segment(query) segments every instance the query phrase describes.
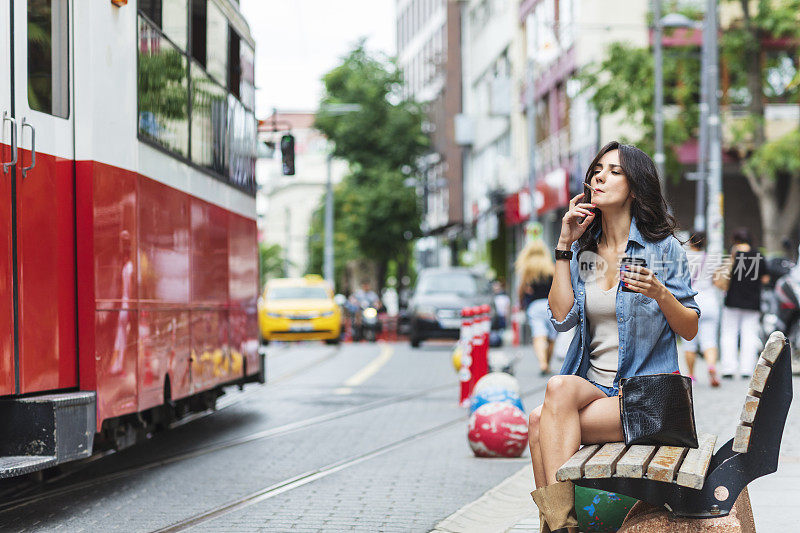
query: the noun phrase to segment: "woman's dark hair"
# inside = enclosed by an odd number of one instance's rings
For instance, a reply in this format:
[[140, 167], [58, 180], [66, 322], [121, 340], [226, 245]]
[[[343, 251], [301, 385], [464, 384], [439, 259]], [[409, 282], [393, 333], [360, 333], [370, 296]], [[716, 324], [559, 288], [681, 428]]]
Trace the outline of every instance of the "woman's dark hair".
[[690, 244], [695, 247], [701, 250], [705, 250], [706, 246], [707, 235], [705, 231], [698, 231], [693, 233], [690, 239]]
[[[667, 204], [662, 194], [657, 170], [653, 161], [647, 154], [635, 146], [622, 144], [617, 141], [611, 141], [601, 148], [587, 170], [584, 181], [590, 184], [594, 168], [605, 154], [614, 150], [619, 150], [620, 164], [627, 179], [631, 192], [634, 196], [631, 206], [631, 215], [636, 218], [638, 230], [647, 241], [656, 242], [674, 234], [677, 225], [675, 219], [669, 212]], [[598, 210], [595, 218], [579, 239], [580, 251], [590, 250], [595, 252], [598, 246], [593, 233], [602, 226], [602, 213]], [[591, 202], [591, 192], [584, 202]]]
[[732, 236], [732, 240], [733, 244], [752, 244], [752, 237], [750, 232], [748, 228], [744, 227], [739, 227], [733, 231]]

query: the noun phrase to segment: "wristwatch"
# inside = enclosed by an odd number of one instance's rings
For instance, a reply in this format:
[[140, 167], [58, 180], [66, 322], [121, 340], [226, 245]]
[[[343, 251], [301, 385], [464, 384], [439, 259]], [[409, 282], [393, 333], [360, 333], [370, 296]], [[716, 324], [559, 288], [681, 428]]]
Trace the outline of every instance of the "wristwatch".
[[557, 248], [555, 250], [555, 259], [558, 260], [571, 260], [574, 253], [570, 250], [561, 250]]

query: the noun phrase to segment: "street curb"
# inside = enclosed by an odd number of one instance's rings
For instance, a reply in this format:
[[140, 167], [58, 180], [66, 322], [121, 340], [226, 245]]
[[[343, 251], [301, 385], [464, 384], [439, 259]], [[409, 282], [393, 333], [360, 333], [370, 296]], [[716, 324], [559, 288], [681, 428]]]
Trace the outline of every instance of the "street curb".
[[497, 532], [502, 533], [510, 532], [519, 533], [538, 533], [539, 527], [538, 510], [529, 494], [533, 487], [533, 476], [531, 464], [527, 464], [525, 467], [485, 493], [478, 499], [468, 504], [437, 524], [431, 533]]

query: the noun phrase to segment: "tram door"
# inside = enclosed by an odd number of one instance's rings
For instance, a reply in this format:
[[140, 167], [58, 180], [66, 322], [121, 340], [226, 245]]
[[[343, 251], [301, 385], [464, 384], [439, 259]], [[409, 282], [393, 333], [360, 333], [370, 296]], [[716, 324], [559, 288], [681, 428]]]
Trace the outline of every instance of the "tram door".
[[[12, 198], [10, 207], [2, 204], [0, 215], [0, 253], [5, 254], [10, 244], [16, 260], [16, 276], [13, 299], [16, 305], [16, 346], [14, 351], [15, 393], [26, 393], [67, 388], [77, 386], [77, 362], [75, 310], [75, 259], [73, 89], [71, 58], [71, 0], [11, 0], [11, 44], [10, 109], [17, 132], [17, 159], [13, 170], [2, 181], [3, 199]], [[9, 12], [8, 0], [0, 0], [0, 20]], [[0, 277], [0, 290], [7, 291], [8, 274], [3, 271]], [[0, 327], [5, 328], [8, 323], [3, 318], [5, 307], [0, 312]], [[15, 242], [8, 243], [6, 235], [15, 235]], [[12, 231], [5, 231], [10, 218]]]
[[14, 174], [14, 148], [16, 144], [16, 133], [11, 104], [11, 41], [10, 6], [9, 0], [0, 0], [0, 81], [0, 114], [3, 122], [0, 137], [0, 218], [0, 396], [15, 393], [16, 387], [15, 379], [14, 326], [13, 314], [14, 304], [13, 288], [12, 225], [11, 219], [12, 189], [12, 182]]

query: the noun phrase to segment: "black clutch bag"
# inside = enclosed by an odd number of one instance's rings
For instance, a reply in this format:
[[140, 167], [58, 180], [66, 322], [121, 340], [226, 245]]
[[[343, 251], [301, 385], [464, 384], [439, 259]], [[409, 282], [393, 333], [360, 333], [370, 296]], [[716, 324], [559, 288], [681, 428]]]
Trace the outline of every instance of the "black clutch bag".
[[693, 407], [691, 378], [677, 374], [656, 374], [629, 377], [620, 380], [620, 411], [623, 430], [626, 445], [640, 444], [653, 445], [667, 445], [694, 448], [698, 446]]

